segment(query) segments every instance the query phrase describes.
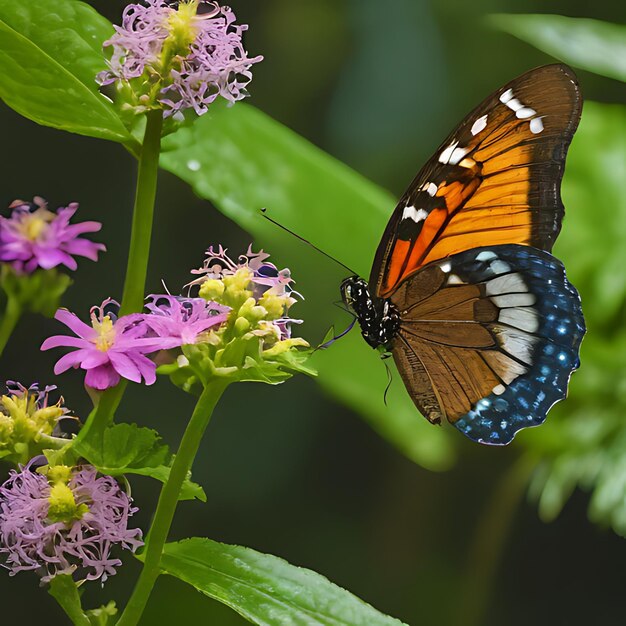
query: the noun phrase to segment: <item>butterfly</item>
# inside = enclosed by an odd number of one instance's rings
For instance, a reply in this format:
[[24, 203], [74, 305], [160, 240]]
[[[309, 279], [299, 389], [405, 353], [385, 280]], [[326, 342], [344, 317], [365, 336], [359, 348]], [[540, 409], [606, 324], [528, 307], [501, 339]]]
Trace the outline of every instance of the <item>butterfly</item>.
[[567, 279], [562, 263], [549, 253], [559, 233], [564, 210], [559, 191], [567, 150], [580, 119], [582, 99], [575, 75], [566, 65], [554, 64], [531, 70], [490, 95], [455, 128], [416, 176], [394, 210], [375, 255], [369, 282], [355, 275], [341, 283], [342, 299], [355, 315], [366, 343], [382, 352], [392, 354], [405, 385], [418, 410], [434, 425], [446, 419], [472, 440], [486, 444], [507, 445], [521, 428], [540, 425], [553, 404], [566, 397], [570, 375], [579, 365], [579, 348], [586, 330], [578, 292]]

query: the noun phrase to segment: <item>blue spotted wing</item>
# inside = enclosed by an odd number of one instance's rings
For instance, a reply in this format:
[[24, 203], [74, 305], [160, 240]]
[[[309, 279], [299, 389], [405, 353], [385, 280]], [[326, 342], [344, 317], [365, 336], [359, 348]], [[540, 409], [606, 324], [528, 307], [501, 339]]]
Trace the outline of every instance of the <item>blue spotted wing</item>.
[[418, 409], [434, 424], [445, 418], [471, 439], [486, 444], [508, 444], [521, 428], [542, 424], [551, 405], [565, 397], [570, 374], [579, 366], [578, 352], [585, 330], [579, 295], [566, 277], [563, 265], [547, 252], [528, 246], [509, 244], [475, 248], [429, 264], [402, 281], [390, 298], [401, 316], [400, 330], [394, 340], [392, 351], [402, 377]]

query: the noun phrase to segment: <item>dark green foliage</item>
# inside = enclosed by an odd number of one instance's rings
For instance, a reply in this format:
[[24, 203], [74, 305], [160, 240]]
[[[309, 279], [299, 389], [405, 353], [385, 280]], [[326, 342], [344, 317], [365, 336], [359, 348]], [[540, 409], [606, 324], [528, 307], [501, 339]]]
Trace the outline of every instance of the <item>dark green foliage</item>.
[[164, 571], [192, 585], [201, 592], [229, 606], [253, 623], [263, 626], [273, 626], [277, 624], [335, 626], [346, 624], [353, 626], [401, 626], [402, 622], [383, 614], [319, 574], [307, 569], [294, 566], [275, 556], [264, 554], [248, 548], [219, 543], [208, 539], [194, 538], [166, 545], [161, 562]]
[[[86, 436], [77, 438], [72, 446], [72, 452], [85, 459], [105, 475], [120, 476], [126, 474], [135, 474], [149, 476], [164, 483], [168, 478], [172, 461], [168, 446], [161, 443], [160, 437], [156, 431], [131, 424], [122, 423], [110, 427], [102, 432], [91, 430]], [[180, 498], [183, 500], [196, 498], [206, 502], [206, 496], [202, 488], [188, 479], [184, 484]]]

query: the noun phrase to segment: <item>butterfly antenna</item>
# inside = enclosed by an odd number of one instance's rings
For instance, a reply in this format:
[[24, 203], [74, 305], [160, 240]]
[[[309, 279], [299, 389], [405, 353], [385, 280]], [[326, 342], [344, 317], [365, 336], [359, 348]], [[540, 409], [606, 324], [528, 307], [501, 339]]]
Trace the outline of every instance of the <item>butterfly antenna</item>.
[[263, 217], [275, 225], [311, 247], [347, 270], [353, 275], [357, 275], [359, 274], [346, 265], [308, 240], [286, 227], [267, 215], [267, 209], [263, 207], [260, 211]]

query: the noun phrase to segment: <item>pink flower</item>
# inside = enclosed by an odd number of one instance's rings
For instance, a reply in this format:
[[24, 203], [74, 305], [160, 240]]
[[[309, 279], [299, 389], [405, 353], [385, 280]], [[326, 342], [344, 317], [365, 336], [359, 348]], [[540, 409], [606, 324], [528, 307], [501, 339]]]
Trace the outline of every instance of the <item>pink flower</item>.
[[13, 210], [9, 218], [0, 216], [0, 261], [10, 263], [16, 271], [31, 273], [39, 267], [45, 270], [64, 265], [73, 271], [78, 267], [74, 256], [82, 256], [97, 262], [98, 252], [106, 250], [104, 244], [92, 242], [81, 237], [84, 233], [100, 231], [101, 222], [89, 221], [70, 225], [70, 220], [78, 208], [78, 203], [72, 203], [67, 207], [60, 207], [56, 213], [48, 210], [46, 201], [36, 196], [31, 204], [16, 199], [9, 207]]
[[122, 26], [115, 26], [116, 32], [104, 45], [114, 48], [108, 70], [99, 74], [97, 80], [102, 86], [121, 81], [130, 85], [135, 97], [138, 111], [154, 105], [154, 80], [160, 80], [160, 88], [155, 101], [166, 108], [164, 115], [181, 116], [182, 111], [192, 108], [199, 116], [206, 112], [210, 104], [220, 96], [232, 103], [247, 96], [246, 87], [252, 79], [251, 66], [263, 59], [259, 56], [249, 59], [242, 43], [242, 36], [248, 25], [235, 25], [236, 17], [230, 8], [202, 0], [182, 0], [174, 5], [164, 0], [145, 0], [144, 4], [129, 4], [123, 12]]
[[109, 476], [98, 476], [95, 467], [85, 466], [72, 468], [60, 466], [49, 469], [47, 477], [33, 470], [30, 464], [19, 471], [12, 470], [7, 481], [0, 488], [0, 553], [6, 557], [5, 564], [11, 575], [28, 570], [38, 571], [45, 583], [57, 574], [77, 572], [80, 579], [103, 579], [114, 574], [122, 560], [110, 556], [111, 548], [116, 544], [133, 551], [142, 545], [141, 529], [128, 529], [128, 520], [137, 510], [115, 479]]
[[42, 351], [62, 346], [76, 349], [57, 360], [54, 370], [55, 374], [60, 374], [73, 367], [86, 370], [85, 384], [95, 389], [102, 390], [117, 385], [121, 377], [138, 383], [143, 379], [148, 386], [156, 381], [156, 365], [145, 355], [166, 348], [171, 348], [170, 343], [158, 337], [146, 337], [147, 329], [142, 320], [142, 316], [135, 314], [117, 318], [111, 313], [105, 313], [105, 309], [111, 304], [118, 306], [113, 300], [105, 300], [100, 307], [92, 307], [91, 312], [91, 326], [84, 323], [76, 315], [65, 309], [59, 309], [54, 317], [73, 331], [78, 337], [59, 335], [46, 339], [41, 346]]
[[196, 343], [200, 335], [213, 327], [221, 324], [227, 320], [230, 308], [213, 302], [208, 302], [202, 298], [189, 298], [166, 295], [152, 295], [148, 296], [153, 300], [145, 306], [151, 312], [142, 316], [143, 321], [158, 337], [164, 340], [163, 345], [169, 342], [171, 348]]

